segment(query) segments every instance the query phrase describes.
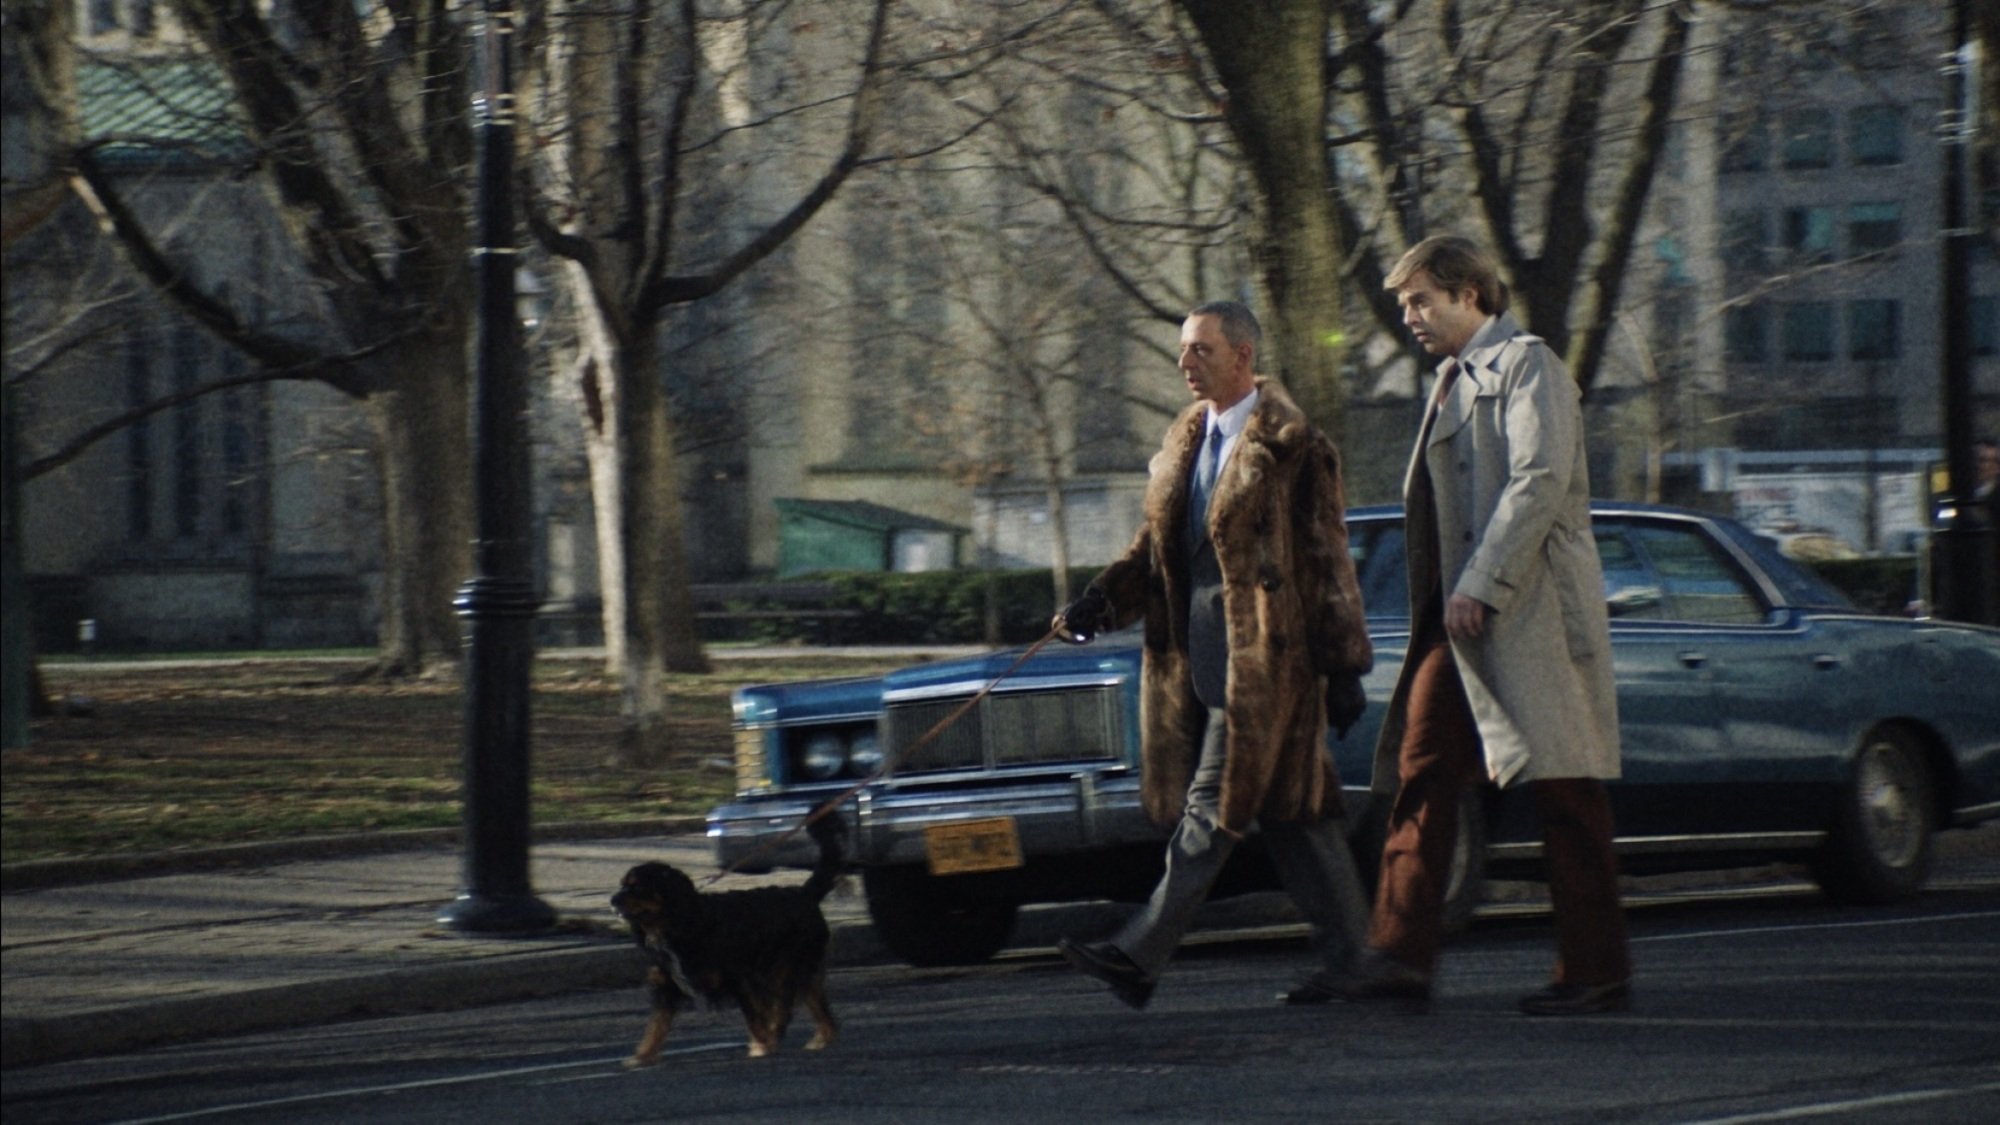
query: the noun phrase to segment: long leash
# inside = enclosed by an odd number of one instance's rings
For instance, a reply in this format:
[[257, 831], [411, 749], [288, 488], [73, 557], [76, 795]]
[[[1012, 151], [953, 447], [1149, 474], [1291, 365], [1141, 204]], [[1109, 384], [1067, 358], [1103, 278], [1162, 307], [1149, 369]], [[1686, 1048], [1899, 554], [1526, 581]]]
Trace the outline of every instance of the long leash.
[[902, 759], [927, 745], [969, 712], [1001, 683], [1017, 671], [1044, 646], [1059, 635], [1059, 628], [1052, 627], [1045, 635], [1027, 648], [1016, 661], [955, 710], [937, 722], [903, 752], [885, 755], [884, 762], [868, 775], [842, 792], [822, 803], [784, 834], [762, 845], [705, 878], [700, 885], [706, 887], [746, 865], [778, 849], [852, 797], [891, 772]]

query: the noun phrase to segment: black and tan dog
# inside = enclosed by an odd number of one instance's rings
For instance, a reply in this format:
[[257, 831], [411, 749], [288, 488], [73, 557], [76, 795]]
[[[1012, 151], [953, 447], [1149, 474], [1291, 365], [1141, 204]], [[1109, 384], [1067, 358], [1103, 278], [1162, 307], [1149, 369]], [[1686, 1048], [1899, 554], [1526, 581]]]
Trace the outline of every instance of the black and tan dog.
[[732, 999], [746, 1017], [751, 1058], [775, 1053], [797, 1005], [802, 1000], [815, 1020], [816, 1033], [805, 1049], [821, 1049], [832, 1041], [838, 1026], [826, 1000], [824, 985], [830, 934], [819, 905], [838, 880], [842, 869], [844, 825], [831, 813], [808, 826], [821, 852], [809, 879], [801, 885], [701, 894], [687, 874], [658, 861], [631, 868], [610, 903], [626, 919], [650, 961], [651, 1019], [626, 1067], [646, 1066], [656, 1061], [676, 1013], [699, 995], [715, 1008]]

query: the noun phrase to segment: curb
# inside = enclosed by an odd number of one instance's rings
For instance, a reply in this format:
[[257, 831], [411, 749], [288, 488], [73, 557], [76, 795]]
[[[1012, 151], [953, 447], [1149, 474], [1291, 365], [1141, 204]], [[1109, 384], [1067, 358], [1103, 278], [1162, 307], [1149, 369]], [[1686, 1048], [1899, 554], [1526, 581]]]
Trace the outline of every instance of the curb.
[[[643, 1018], [642, 983], [647, 962], [628, 938], [595, 940], [582, 945], [380, 971], [52, 1016], [11, 1017], [0, 1021], [0, 1067], [22, 1067], [239, 1034], [287, 1029], [354, 1018], [456, 1010], [584, 991], [629, 988], [633, 991], [635, 1022]], [[838, 966], [885, 964], [893, 960], [865, 920], [832, 921], [829, 963]]]
[[[30, 861], [0, 865], [0, 894], [228, 868], [457, 846], [463, 838], [462, 828], [438, 828], [331, 834], [192, 849]], [[532, 827], [533, 843], [651, 836], [682, 836], [706, 831], [706, 818], [696, 815], [638, 820], [557, 822]]]
[[639, 982], [644, 963], [629, 942], [544, 951], [233, 991], [55, 1016], [10, 1018], [0, 1021], [0, 1067], [27, 1066], [186, 1041], [329, 1022], [351, 1017], [450, 1010]]

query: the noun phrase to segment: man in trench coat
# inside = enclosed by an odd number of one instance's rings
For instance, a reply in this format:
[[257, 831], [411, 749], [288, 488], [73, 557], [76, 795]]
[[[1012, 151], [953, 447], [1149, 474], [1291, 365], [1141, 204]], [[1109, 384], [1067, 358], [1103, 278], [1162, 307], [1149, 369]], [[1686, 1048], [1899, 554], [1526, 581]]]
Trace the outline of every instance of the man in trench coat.
[[1055, 622], [1072, 641], [1144, 618], [1141, 697], [1143, 802], [1155, 822], [1176, 827], [1167, 849], [1165, 872], [1148, 903], [1109, 942], [1062, 942], [1059, 948], [1076, 967], [1106, 983], [1130, 1006], [1141, 1007], [1233, 849], [1253, 823], [1258, 825], [1282, 880], [1311, 926], [1323, 973], [1344, 967], [1359, 944], [1367, 906], [1345, 835], [1339, 779], [1324, 740], [1328, 720], [1343, 734], [1366, 705], [1359, 681], [1373, 661], [1348, 544], [1338, 454], [1277, 383], [1254, 375], [1260, 330], [1250, 310], [1232, 301], [1195, 307], [1181, 329], [1179, 368], [1195, 401], [1171, 425], [1151, 465], [1142, 526], [1129, 546]]
[[1630, 965], [1623, 914], [1618, 901], [1611, 811], [1601, 781], [1620, 774], [1619, 735], [1603, 577], [1591, 527], [1579, 388], [1550, 348], [1506, 314], [1507, 291], [1489, 254], [1468, 239], [1428, 238], [1408, 251], [1387, 279], [1420, 346], [1444, 359], [1405, 479], [1405, 522], [1412, 620], [1410, 647], [1376, 746], [1375, 789], [1395, 793], [1367, 946], [1349, 977], [1295, 992], [1295, 1002], [1385, 1000], [1426, 1007], [1442, 929], [1442, 903], [1462, 797], [1480, 781], [1529, 786], [1542, 822], [1558, 948], [1552, 981], [1519, 1003], [1529, 1015], [1582, 1014], [1628, 1008]]

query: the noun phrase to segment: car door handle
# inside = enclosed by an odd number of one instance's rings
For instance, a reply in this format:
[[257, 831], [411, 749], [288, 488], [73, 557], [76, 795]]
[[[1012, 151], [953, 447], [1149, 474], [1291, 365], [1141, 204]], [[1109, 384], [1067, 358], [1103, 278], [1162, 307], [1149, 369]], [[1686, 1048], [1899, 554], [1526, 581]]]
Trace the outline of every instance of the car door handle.
[[1831, 670], [1839, 667], [1843, 661], [1838, 655], [1827, 653], [1821, 653], [1814, 656], [1812, 661], [1816, 668], [1823, 670]]
[[1699, 668], [1705, 666], [1708, 660], [1707, 654], [1699, 651], [1684, 651], [1679, 654], [1678, 658], [1683, 665], [1689, 668]]

